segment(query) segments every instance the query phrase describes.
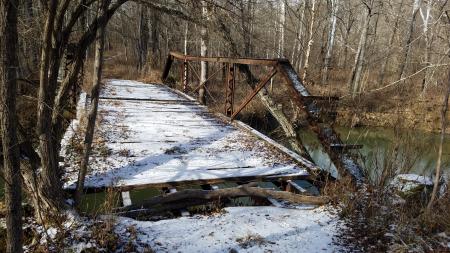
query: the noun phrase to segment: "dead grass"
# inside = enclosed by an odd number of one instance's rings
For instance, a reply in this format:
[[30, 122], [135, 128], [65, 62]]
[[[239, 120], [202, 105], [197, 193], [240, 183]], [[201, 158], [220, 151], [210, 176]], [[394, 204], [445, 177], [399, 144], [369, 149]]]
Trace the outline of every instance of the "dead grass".
[[406, 195], [399, 191], [393, 180], [398, 174], [409, 173], [414, 164], [419, 153], [425, 150], [427, 146], [415, 145], [414, 136], [407, 134], [399, 134], [393, 137], [393, 145], [382, 154], [385, 160], [380, 161], [376, 155], [371, 159], [375, 160], [365, 162], [372, 164], [373, 168], [367, 182], [363, 187], [357, 188], [347, 178], [334, 182], [329, 182], [324, 189], [324, 194], [328, 195], [334, 204], [340, 210], [339, 214], [345, 225], [339, 236], [339, 242], [347, 247], [356, 251], [369, 252], [383, 252], [387, 251], [402, 252], [418, 252], [443, 251], [448, 250], [447, 243], [449, 239], [450, 229], [450, 200], [448, 192], [441, 196], [431, 212], [426, 211], [430, 191], [425, 187]]
[[255, 246], [260, 246], [269, 242], [264, 238], [257, 234], [249, 234], [244, 237], [238, 238], [237, 237], [236, 241], [239, 245], [241, 247], [245, 249]]

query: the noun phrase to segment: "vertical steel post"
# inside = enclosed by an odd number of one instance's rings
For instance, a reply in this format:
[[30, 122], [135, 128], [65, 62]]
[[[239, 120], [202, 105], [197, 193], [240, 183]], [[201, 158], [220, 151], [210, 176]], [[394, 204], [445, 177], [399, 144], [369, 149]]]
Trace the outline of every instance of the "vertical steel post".
[[230, 118], [233, 114], [234, 97], [235, 81], [235, 64], [229, 63], [227, 65], [227, 76], [225, 82], [226, 90], [225, 111], [225, 115], [229, 116]]

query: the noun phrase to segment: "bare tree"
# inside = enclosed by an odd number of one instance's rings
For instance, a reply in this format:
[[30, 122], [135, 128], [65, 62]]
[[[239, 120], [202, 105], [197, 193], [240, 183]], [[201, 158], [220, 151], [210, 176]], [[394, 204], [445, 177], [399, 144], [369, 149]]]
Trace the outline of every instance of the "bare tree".
[[0, 42], [0, 101], [0, 113], [2, 146], [3, 158], [3, 168], [5, 183], [6, 226], [7, 230], [6, 250], [10, 253], [22, 252], [22, 227], [21, 186], [22, 182], [20, 174], [20, 169], [19, 144], [17, 134], [17, 122], [16, 105], [18, 60], [18, 43], [17, 20], [19, 2], [16, 0], [2, 0], [0, 3], [0, 31], [2, 35]]

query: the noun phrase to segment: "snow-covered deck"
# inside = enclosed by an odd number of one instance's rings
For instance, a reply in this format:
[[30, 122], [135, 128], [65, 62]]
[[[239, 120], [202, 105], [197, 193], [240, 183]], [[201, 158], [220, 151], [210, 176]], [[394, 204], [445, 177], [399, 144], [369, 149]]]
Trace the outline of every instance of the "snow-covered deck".
[[[87, 189], [105, 188], [112, 186], [126, 190], [143, 187], [172, 185], [184, 183], [201, 182], [209, 183], [229, 179], [241, 180], [268, 177], [304, 178], [309, 176], [307, 169], [313, 169], [314, 165], [240, 122], [231, 124], [224, 118], [208, 111], [206, 107], [200, 105], [188, 97], [165, 86], [156, 84], [146, 84], [134, 81], [110, 80], [102, 91], [99, 105], [98, 128], [95, 134], [96, 146], [103, 145], [102, 152], [96, 152], [91, 159], [89, 172], [85, 184]], [[78, 168], [72, 165], [66, 168], [66, 187], [74, 189]], [[70, 142], [77, 141], [72, 130], [77, 128], [79, 121], [75, 120], [67, 131], [63, 147], [68, 150]], [[84, 101], [79, 101], [78, 114], [84, 111]]]

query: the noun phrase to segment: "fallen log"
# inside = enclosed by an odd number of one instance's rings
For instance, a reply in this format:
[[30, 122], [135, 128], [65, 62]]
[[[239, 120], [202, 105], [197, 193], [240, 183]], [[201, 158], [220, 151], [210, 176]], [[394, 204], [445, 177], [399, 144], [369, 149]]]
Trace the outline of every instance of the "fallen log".
[[131, 211], [138, 209], [156, 209], [159, 211], [166, 209], [164, 205], [170, 206], [174, 203], [176, 203], [177, 208], [184, 208], [192, 205], [192, 202], [198, 205], [199, 201], [205, 203], [226, 198], [247, 197], [272, 198], [286, 201], [293, 203], [313, 204], [320, 205], [328, 203], [328, 198], [319, 196], [313, 196], [301, 195], [283, 191], [277, 191], [268, 189], [244, 186], [239, 187], [215, 190], [207, 190], [189, 189], [161, 196], [157, 196], [144, 201], [143, 203], [128, 206], [115, 209], [118, 213]]

